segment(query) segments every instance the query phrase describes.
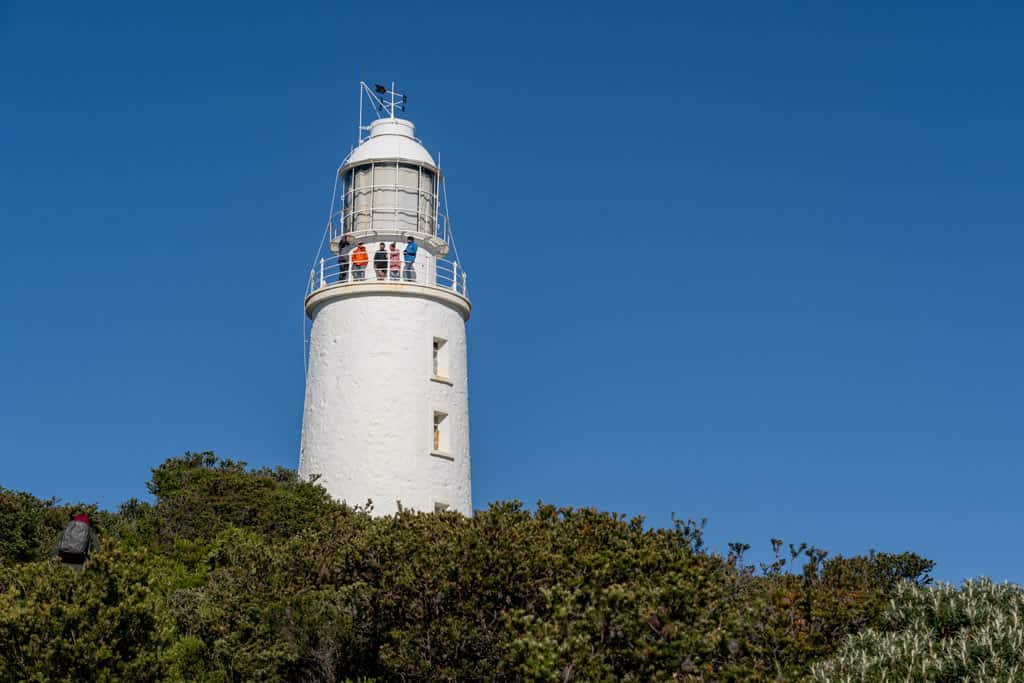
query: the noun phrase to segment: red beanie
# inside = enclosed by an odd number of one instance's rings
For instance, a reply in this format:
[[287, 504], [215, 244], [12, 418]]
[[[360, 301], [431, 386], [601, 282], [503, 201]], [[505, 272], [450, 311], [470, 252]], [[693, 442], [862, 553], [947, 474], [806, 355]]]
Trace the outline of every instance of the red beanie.
[[90, 523], [89, 517], [84, 514], [80, 514], [73, 517], [74, 521], [78, 521], [83, 522], [86, 524]]

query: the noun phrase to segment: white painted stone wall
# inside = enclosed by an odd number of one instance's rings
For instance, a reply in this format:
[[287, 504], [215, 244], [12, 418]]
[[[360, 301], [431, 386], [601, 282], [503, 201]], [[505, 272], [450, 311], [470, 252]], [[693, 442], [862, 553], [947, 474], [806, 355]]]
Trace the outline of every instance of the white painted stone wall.
[[[374, 515], [394, 514], [401, 507], [433, 512], [438, 502], [467, 515], [472, 514], [470, 468], [465, 320], [461, 312], [432, 296], [415, 293], [416, 287], [395, 284], [347, 286], [344, 293], [313, 310], [299, 468], [300, 478], [319, 473], [319, 481], [334, 498], [359, 506], [372, 498]], [[433, 338], [447, 339], [450, 384], [433, 380]], [[447, 412], [448, 458], [432, 454], [434, 411]]]

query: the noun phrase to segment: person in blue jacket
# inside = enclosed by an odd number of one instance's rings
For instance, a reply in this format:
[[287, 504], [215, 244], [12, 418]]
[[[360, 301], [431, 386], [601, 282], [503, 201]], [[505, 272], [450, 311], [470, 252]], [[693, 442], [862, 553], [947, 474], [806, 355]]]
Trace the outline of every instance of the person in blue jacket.
[[416, 274], [414, 266], [418, 249], [418, 246], [412, 236], [408, 236], [407, 241], [407, 245], [404, 251], [404, 279], [407, 281], [416, 281]]

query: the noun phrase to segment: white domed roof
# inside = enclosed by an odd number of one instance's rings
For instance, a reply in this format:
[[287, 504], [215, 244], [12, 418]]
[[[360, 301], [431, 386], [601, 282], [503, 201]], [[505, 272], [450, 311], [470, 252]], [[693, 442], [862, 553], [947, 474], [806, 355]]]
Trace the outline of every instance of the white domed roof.
[[436, 167], [434, 160], [428, 152], [414, 137], [415, 128], [412, 122], [404, 119], [382, 118], [372, 122], [370, 126], [370, 136], [351, 153], [344, 167], [379, 159], [403, 159]]

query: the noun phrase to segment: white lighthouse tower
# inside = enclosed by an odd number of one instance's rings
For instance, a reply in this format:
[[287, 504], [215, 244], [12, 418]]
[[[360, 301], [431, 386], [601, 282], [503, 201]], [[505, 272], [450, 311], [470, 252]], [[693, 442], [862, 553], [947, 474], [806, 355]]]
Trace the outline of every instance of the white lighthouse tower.
[[[372, 499], [374, 515], [394, 514], [400, 507], [432, 512], [448, 509], [471, 515], [466, 327], [470, 312], [466, 274], [459, 262], [446, 213], [440, 168], [415, 135], [414, 124], [395, 115], [405, 109], [405, 98], [390, 88], [360, 84], [359, 143], [338, 169], [330, 218], [310, 276], [304, 303], [310, 326], [299, 474], [304, 479], [314, 475], [334, 498], [359, 506]], [[363, 102], [370, 103], [380, 117], [363, 127]]]

